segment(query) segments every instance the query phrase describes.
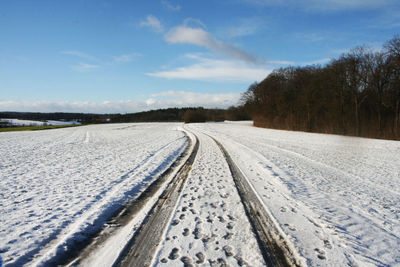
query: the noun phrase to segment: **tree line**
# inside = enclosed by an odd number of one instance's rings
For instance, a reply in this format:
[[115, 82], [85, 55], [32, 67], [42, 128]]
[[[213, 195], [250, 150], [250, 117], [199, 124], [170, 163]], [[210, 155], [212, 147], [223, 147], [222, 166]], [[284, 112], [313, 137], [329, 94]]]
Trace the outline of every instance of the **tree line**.
[[400, 36], [398, 35], [385, 43], [381, 51], [373, 51], [365, 47], [358, 47], [332, 60], [325, 66], [288, 67], [275, 70], [259, 83], [253, 83], [242, 96], [242, 109], [251, 116], [256, 126], [281, 129], [360, 136], [365, 137], [393, 139], [400, 140]]
[[[244, 114], [241, 107], [232, 107], [227, 110], [223, 109], [207, 109], [200, 107], [187, 107], [183, 108], [174, 108], [160, 109], [134, 113], [118, 114], [98, 114], [76, 113], [64, 113], [60, 112], [48, 113], [18, 112], [0, 112], [0, 119], [18, 119], [38, 121], [56, 120], [57, 121], [77, 121], [83, 124], [110, 123], [146, 122], [194, 122], [217, 121], [223, 121], [227, 119], [231, 120], [242, 119], [249, 119], [249, 117]], [[5, 127], [8, 125], [2, 125]]]

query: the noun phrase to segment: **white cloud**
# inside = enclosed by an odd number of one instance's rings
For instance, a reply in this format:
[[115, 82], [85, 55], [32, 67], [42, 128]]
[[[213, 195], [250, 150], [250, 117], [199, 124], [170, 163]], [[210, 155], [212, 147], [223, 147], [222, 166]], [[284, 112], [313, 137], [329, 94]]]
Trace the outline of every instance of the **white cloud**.
[[163, 93], [153, 94], [145, 101], [136, 101], [132, 100], [120, 101], [106, 101], [100, 102], [78, 101], [71, 102], [67, 101], [0, 101], [0, 111], [35, 112], [67, 112], [90, 113], [131, 113], [163, 108], [184, 107], [195, 107], [202, 106], [206, 108], [225, 108], [238, 103], [240, 97], [239, 93], [214, 94], [210, 93], [200, 93], [181, 91], [168, 91]]
[[230, 44], [221, 41], [216, 39], [210, 34], [204, 30], [200, 28], [194, 28], [190, 27], [183, 25], [185, 26], [179, 26], [172, 29], [166, 34], [165, 33], [164, 39], [169, 43], [173, 44], [180, 43], [193, 44], [199, 46], [204, 47], [217, 54], [229, 57], [233, 59], [240, 60], [249, 63], [257, 64], [261, 62], [257, 58], [250, 54], [237, 48]]
[[178, 5], [174, 5], [169, 2], [170, 1], [162, 0], [161, 2], [164, 6], [170, 10], [175, 11], [179, 11], [181, 8], [181, 6], [177, 4]]
[[140, 24], [141, 27], [148, 27], [152, 29], [157, 32], [162, 32], [164, 31], [164, 27], [163, 26], [157, 17], [156, 17], [152, 15], [148, 15], [146, 18], [146, 20], [141, 21]]
[[98, 65], [91, 64], [85, 63], [79, 63], [79, 64], [71, 66], [72, 69], [79, 72], [88, 72], [93, 71], [101, 67]]
[[194, 64], [169, 70], [160, 71], [146, 74], [150, 76], [172, 79], [188, 79], [195, 80], [241, 82], [249, 82], [260, 81], [266, 77], [272, 70], [267, 68], [261, 68], [249, 67], [248, 65], [241, 62], [233, 61], [210, 59], [191, 54], [190, 55], [186, 55], [186, 57], [193, 59], [197, 62]]

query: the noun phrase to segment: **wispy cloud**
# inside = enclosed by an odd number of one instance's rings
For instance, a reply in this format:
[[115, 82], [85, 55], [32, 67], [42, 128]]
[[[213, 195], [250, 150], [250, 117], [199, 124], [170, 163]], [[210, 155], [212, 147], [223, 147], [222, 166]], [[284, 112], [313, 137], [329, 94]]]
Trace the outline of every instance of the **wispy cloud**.
[[195, 63], [187, 66], [175, 68], [170, 70], [158, 71], [160, 72], [146, 73], [150, 76], [171, 79], [185, 79], [194, 80], [213, 81], [236, 82], [249, 82], [260, 81], [266, 77], [272, 70], [267, 68], [257, 68], [244, 63], [241, 63], [236, 61], [212, 59], [201, 57], [197, 55], [190, 54], [185, 56], [195, 61]]
[[[116, 56], [110, 56], [102, 58], [100, 57], [98, 58], [82, 52], [74, 50], [69, 51], [65, 51], [59, 52], [62, 54], [72, 56], [75, 58], [80, 58], [81, 62], [70, 65], [71, 69], [78, 72], [89, 72], [94, 71], [98, 69], [106, 67], [110, 67], [116, 64], [128, 63], [133, 61], [141, 55], [140, 53], [133, 53], [123, 54]], [[85, 60], [86, 62], [82, 61]]]
[[[316, 33], [314, 32], [310, 33], [298, 32], [299, 33], [295, 33], [294, 36], [296, 39], [300, 39], [302, 41], [314, 42], [318, 42], [323, 41], [327, 39], [327, 34], [320, 33]], [[331, 36], [328, 38], [332, 38]], [[337, 37], [336, 35], [335, 37]]]
[[140, 24], [141, 27], [148, 27], [152, 29], [157, 32], [163, 32], [164, 30], [164, 26], [163, 26], [158, 18], [152, 15], [148, 15], [145, 20], [141, 21]]
[[304, 66], [315, 65], [323, 65], [328, 63], [333, 59], [329, 58], [324, 58], [320, 59], [306, 62], [302, 62], [298, 65]]
[[123, 54], [118, 56], [114, 56], [113, 59], [114, 62], [121, 63], [125, 63], [132, 62], [136, 58], [142, 55], [138, 53], [133, 53], [131, 54]]
[[85, 63], [79, 63], [75, 65], [72, 65], [71, 67], [72, 69], [78, 72], [88, 72], [93, 71], [101, 67], [99, 66], [101, 65], [97, 65]]
[[131, 113], [155, 109], [179, 107], [195, 107], [202, 106], [206, 108], [225, 108], [237, 104], [240, 97], [240, 93], [226, 93], [222, 94], [202, 93], [182, 91], [167, 91], [165, 92], [149, 95], [145, 101], [123, 100], [125, 101], [105, 101], [101, 102], [79, 101], [0, 101], [0, 111], [38, 112], [71, 112], [94, 113]]
[[196, 26], [200, 26], [205, 29], [207, 28], [206, 26], [201, 20], [190, 17], [189, 17], [184, 20], [183, 24], [185, 27]]
[[389, 6], [395, 2], [395, 0], [340, 0], [303, 0], [305, 1], [292, 0], [244, 0], [245, 2], [259, 5], [272, 6], [285, 6], [302, 9], [302, 10], [317, 11], [334, 11], [338, 10], [361, 9], [372, 9], [385, 7]]
[[161, 3], [168, 9], [173, 11], [177, 11], [181, 10], [181, 6], [177, 4], [178, 5], [174, 5], [170, 3], [170, 2], [166, 0], [162, 0]]
[[172, 44], [180, 43], [185, 44], [191, 44], [203, 47], [219, 55], [227, 56], [227, 57], [249, 63], [257, 64], [261, 62], [254, 56], [250, 54], [245, 51], [239, 49], [232, 45], [228, 43], [223, 42], [215, 38], [210, 34], [201, 28], [195, 28], [183, 25], [171, 29], [164, 37], [165, 41]]
[[90, 60], [96, 60], [96, 58], [90, 55], [83, 52], [72, 50], [70, 51], [61, 51], [61, 54], [74, 56], [80, 58]]
[[293, 61], [281, 60], [273, 60], [266, 62], [271, 65], [293, 65], [297, 64]]
[[261, 29], [265, 27], [265, 20], [255, 17], [251, 18], [248, 18], [239, 20], [238, 23], [233, 23], [234, 26], [231, 27], [227, 29], [223, 29], [227, 32], [226, 33], [229, 38], [234, 38], [252, 35], [256, 33]]

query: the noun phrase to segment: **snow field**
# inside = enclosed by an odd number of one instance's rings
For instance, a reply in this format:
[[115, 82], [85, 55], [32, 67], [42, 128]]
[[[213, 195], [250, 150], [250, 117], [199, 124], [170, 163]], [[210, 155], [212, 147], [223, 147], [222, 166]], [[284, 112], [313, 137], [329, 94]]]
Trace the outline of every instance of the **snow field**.
[[75, 121], [59, 121], [49, 120], [44, 122], [42, 121], [23, 120], [17, 119], [0, 119], [0, 122], [6, 122], [11, 125], [14, 126], [35, 126], [54, 125], [65, 125], [80, 124], [79, 122]]
[[20, 266], [26, 264], [40, 265], [51, 261], [84, 235], [89, 234], [102, 226], [108, 217], [126, 201], [136, 196], [179, 156], [188, 143], [183, 132], [177, 130], [180, 124], [159, 124], [140, 124], [100, 125], [32, 132], [13, 132], [0, 134], [0, 211], [0, 252], [5, 266]]
[[173, 217], [171, 224], [167, 230], [165, 239], [160, 246], [160, 250], [155, 261], [156, 266], [208, 265], [222, 266], [226, 264], [230, 266], [246, 265], [251, 266], [261, 266], [265, 264], [256, 240], [231, 176], [229, 168], [220, 149], [212, 139], [197, 132], [193, 132], [198, 136], [200, 143], [199, 150]]
[[247, 125], [225, 123], [191, 124], [193, 130], [206, 132], [221, 142], [244, 173], [249, 179], [271, 213], [309, 266], [392, 266], [400, 264], [400, 151], [400, 142], [284, 131], [255, 128]]

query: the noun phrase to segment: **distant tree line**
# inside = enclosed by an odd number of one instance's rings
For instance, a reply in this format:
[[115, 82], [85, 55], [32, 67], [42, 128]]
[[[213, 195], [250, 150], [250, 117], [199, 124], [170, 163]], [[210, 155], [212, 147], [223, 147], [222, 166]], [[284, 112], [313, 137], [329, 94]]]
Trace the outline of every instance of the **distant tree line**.
[[[106, 123], [117, 123], [140, 122], [192, 122], [218, 121], [231, 120], [239, 120], [250, 119], [242, 107], [231, 107], [227, 110], [223, 109], [205, 109], [201, 107], [194, 108], [190, 107], [185, 108], [173, 108], [153, 110], [143, 112], [122, 114], [97, 114], [75, 113], [43, 113], [21, 112], [0, 112], [0, 118], [18, 119], [40, 121], [52, 120], [61, 121], [71, 121], [73, 120], [81, 122], [83, 124]], [[6, 127], [8, 125], [5, 124], [0, 126]]]
[[358, 47], [336, 59], [331, 60], [326, 66], [288, 67], [274, 71], [261, 82], [252, 84], [242, 96], [242, 108], [253, 118], [255, 126], [293, 130], [350, 135], [377, 138], [400, 139], [400, 36], [395, 36], [385, 44], [381, 51], [372, 51], [364, 47]]
[[19, 119], [24, 120], [43, 121], [49, 120], [62, 121], [71, 121], [75, 120], [81, 122], [92, 122], [101, 121], [109, 115], [104, 114], [102, 115], [98, 114], [76, 113], [68, 113], [58, 112], [50, 113], [28, 112], [0, 112], [0, 118], [9, 119]]

